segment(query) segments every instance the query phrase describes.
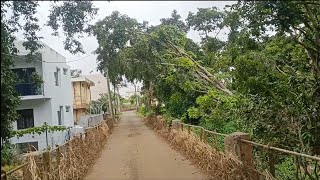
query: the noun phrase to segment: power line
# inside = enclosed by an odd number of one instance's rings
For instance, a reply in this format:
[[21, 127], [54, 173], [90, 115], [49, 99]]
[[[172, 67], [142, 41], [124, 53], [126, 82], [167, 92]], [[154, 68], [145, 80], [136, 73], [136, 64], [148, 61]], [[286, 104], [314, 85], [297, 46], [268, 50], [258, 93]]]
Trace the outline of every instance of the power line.
[[[45, 22], [46, 24], [46, 20], [45, 20], [43, 15], [38, 11], [37, 12], [40, 16], [40, 17], [44, 22], [43, 28], [44, 27], [46, 26]], [[62, 38], [58, 35], [53, 37], [58, 37], [61, 43], [63, 44], [64, 43], [64, 39]], [[78, 59], [81, 60], [79, 59], [84, 59], [88, 57], [88, 56]], [[74, 62], [79, 60], [73, 60], [71, 61], [68, 62]], [[87, 65], [89, 65], [87, 62], [87, 61], [84, 60]], [[91, 55], [90, 53], [89, 57]], [[51, 62], [54, 63], [56, 62]]]
[[90, 53], [90, 54], [86, 56], [79, 59], [74, 60], [70, 61], [65, 62], [67, 63], [74, 62], [78, 61], [83, 60], [87, 63], [84, 59], [92, 55], [92, 53]]
[[[86, 56], [79, 59], [74, 60], [70, 61], [63, 62], [53, 61], [46, 61], [38, 60], [36, 59], [37, 62], [52, 63], [67, 63], [74, 62], [78, 61], [83, 60], [88, 57], [92, 55], [92, 53], [90, 53], [90, 54]], [[19, 55], [14, 55], [3, 53], [1, 52], [2, 55], [5, 55], [13, 57], [19, 57]]]

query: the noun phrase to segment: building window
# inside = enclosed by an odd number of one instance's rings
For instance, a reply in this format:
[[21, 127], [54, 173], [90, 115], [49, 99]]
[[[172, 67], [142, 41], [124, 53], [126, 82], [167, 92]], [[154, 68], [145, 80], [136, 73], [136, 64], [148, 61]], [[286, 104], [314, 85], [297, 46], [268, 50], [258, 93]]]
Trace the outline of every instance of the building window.
[[63, 74], [66, 75], [67, 75], [68, 69], [67, 68], [63, 68]]
[[33, 109], [26, 109], [24, 110], [17, 110], [17, 112], [19, 115], [19, 119], [17, 121], [17, 127], [18, 131], [20, 129], [24, 129], [34, 127], [34, 118]]
[[41, 89], [41, 88], [36, 86], [36, 82], [35, 84], [33, 77], [33, 74], [36, 73], [36, 69], [34, 68], [15, 68], [17, 69], [12, 69], [12, 70], [16, 75], [18, 81], [17, 82], [15, 85], [15, 88], [19, 95], [24, 96], [33, 95], [37, 95], [42, 94]]
[[62, 125], [63, 117], [63, 106], [60, 106], [59, 109], [60, 110], [56, 112], [58, 112], [58, 125]]
[[68, 105], [66, 105], [66, 112], [69, 112], [70, 110], [70, 106]]
[[56, 72], [54, 72], [55, 81], [55, 85], [58, 86], [59, 86], [60, 78], [60, 68], [58, 68], [57, 67]]
[[38, 151], [38, 142], [26, 142], [24, 143], [18, 143], [16, 144], [18, 149], [21, 153], [26, 153], [32, 151]]

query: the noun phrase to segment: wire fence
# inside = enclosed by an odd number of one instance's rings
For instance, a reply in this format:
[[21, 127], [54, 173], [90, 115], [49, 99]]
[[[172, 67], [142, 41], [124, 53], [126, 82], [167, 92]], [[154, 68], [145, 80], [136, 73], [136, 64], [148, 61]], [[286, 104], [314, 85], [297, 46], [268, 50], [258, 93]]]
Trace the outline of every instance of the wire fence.
[[187, 130], [189, 134], [192, 133], [197, 136], [199, 137], [200, 141], [207, 142], [210, 147], [215, 148], [220, 151], [224, 151], [224, 138], [229, 135], [222, 133], [220, 133], [213, 131], [208, 130], [200, 126], [192, 125], [191, 124], [179, 123], [181, 131], [186, 130]]
[[[303, 179], [310, 180], [320, 180], [320, 157], [292, 151], [271, 146], [240, 138], [239, 140], [241, 144], [248, 144], [252, 146], [253, 163], [256, 168], [259, 172], [263, 172], [269, 175], [270, 179], [295, 179], [299, 180]], [[185, 131], [198, 137], [200, 141], [207, 143], [211, 148], [214, 148], [220, 151], [225, 151], [224, 146], [225, 146], [224, 139], [230, 135], [226, 134], [207, 130], [200, 126], [193, 125], [180, 122], [178, 122], [180, 131]]]

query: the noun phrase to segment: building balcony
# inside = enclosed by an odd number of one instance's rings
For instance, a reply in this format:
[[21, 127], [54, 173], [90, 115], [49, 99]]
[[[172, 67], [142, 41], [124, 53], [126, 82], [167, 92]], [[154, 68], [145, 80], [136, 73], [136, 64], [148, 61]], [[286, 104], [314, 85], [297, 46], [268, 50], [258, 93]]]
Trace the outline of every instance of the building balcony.
[[17, 92], [21, 98], [22, 100], [29, 99], [36, 99], [43, 98], [44, 96], [44, 91], [43, 84], [37, 87], [35, 83], [19, 83], [15, 85], [15, 88]]
[[87, 103], [83, 103], [81, 104], [73, 104], [73, 109], [84, 109], [88, 107], [88, 104]]

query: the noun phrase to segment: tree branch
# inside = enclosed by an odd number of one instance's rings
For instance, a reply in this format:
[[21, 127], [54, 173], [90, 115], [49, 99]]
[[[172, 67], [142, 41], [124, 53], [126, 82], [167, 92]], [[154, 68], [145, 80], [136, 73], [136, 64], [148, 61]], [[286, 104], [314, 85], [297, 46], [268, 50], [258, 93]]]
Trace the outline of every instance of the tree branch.
[[281, 74], [288, 75], [286, 73], [281, 70], [277, 65], [276, 68]]
[[313, 27], [309, 26], [314, 29], [312, 29], [312, 30], [316, 30], [317, 29], [318, 31], [319, 27], [316, 19], [311, 11], [311, 10], [308, 4], [305, 3], [303, 4], [306, 11], [307, 15], [315, 28], [315, 29]]
[[205, 76], [201, 76], [204, 77], [206, 79], [208, 78], [211, 84], [212, 84], [219, 89], [223, 91], [229, 95], [232, 95], [232, 92], [226, 88], [224, 84], [217, 80], [215, 76], [208, 71], [207, 69], [202, 66], [196, 61], [186, 53], [184, 52], [183, 52], [170, 41], [167, 42], [172, 46], [170, 47], [172, 47], [181, 54], [182, 54], [188, 58], [195, 63], [196, 66], [201, 70], [202, 70]]

